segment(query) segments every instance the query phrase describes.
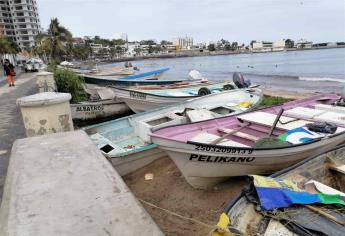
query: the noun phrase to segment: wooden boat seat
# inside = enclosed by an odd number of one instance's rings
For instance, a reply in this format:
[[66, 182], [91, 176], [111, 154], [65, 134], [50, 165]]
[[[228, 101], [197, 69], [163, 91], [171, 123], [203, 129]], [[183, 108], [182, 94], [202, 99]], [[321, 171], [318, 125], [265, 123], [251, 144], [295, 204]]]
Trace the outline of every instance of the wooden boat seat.
[[337, 166], [333, 164], [329, 164], [328, 167], [330, 169], [337, 172], [338, 173], [345, 175], [345, 165]]
[[193, 110], [187, 110], [186, 113], [187, 117], [189, 118], [191, 122], [196, 122], [204, 120], [211, 119], [215, 118], [215, 117], [214, 113], [206, 109], [195, 109]]
[[305, 183], [305, 185], [312, 184], [316, 190], [321, 193], [328, 194], [336, 195], [337, 194], [345, 197], [345, 193], [342, 192], [336, 189], [330, 187], [322, 183], [315, 180], [311, 180]]
[[[254, 142], [258, 141], [261, 138], [256, 136], [255, 136], [242, 132], [239, 131], [239, 132], [234, 133], [231, 135], [246, 139], [250, 140]], [[226, 133], [230, 133], [235, 131], [232, 129], [222, 128], [217, 129], [221, 132]]]
[[[240, 119], [251, 123], [264, 125], [265, 126], [271, 127], [273, 124], [277, 116], [276, 114], [258, 111], [259, 112], [255, 112], [244, 114], [237, 117], [240, 118]], [[309, 123], [313, 123], [311, 121], [301, 120], [303, 119], [298, 119], [286, 116], [281, 116], [279, 121], [276, 126], [278, 128], [285, 130], [289, 130], [300, 127], [304, 126]]]
[[330, 105], [322, 104], [316, 104], [314, 107], [319, 110], [330, 111], [340, 113], [345, 113], [345, 107], [339, 106]]
[[[209, 144], [216, 140], [216, 139], [220, 138], [220, 136], [212, 134], [206, 132], [203, 132], [199, 133], [191, 139], [188, 141], [195, 142]], [[243, 147], [250, 147], [246, 145], [232, 140], [226, 139], [225, 139], [221, 141], [216, 145], [226, 146]]]
[[[308, 119], [316, 119], [322, 121], [329, 122], [333, 122], [341, 125], [345, 125], [345, 113], [337, 110], [337, 109], [331, 110], [333, 111], [322, 109], [316, 109], [304, 107], [297, 107], [292, 109], [284, 111], [284, 114], [297, 117], [302, 117]], [[328, 109], [332, 109], [330, 108], [328, 107]]]

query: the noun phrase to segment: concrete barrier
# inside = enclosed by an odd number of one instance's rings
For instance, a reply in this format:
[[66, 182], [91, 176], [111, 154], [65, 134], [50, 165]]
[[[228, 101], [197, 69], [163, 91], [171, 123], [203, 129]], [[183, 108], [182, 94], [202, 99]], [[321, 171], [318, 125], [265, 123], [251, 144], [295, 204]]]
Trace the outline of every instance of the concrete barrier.
[[41, 136], [17, 140], [13, 145], [5, 186], [3, 200], [0, 211], [0, 236], [110, 236], [145, 235], [154, 236], [163, 234], [145, 210], [134, 197], [119, 175], [94, 145], [84, 131], [75, 131]]
[[37, 81], [36, 82], [38, 86], [39, 90], [40, 93], [45, 92], [56, 92], [57, 90], [57, 86], [54, 78], [54, 74], [50, 72], [47, 72], [44, 71], [37, 73], [36, 77]]
[[17, 104], [20, 106], [24, 123], [26, 134], [28, 137], [52, 133], [61, 132], [72, 131], [74, 130], [73, 125], [70, 106], [69, 101], [71, 98], [70, 94], [65, 93], [43, 92], [45, 93], [40, 93], [21, 98], [17, 100]]

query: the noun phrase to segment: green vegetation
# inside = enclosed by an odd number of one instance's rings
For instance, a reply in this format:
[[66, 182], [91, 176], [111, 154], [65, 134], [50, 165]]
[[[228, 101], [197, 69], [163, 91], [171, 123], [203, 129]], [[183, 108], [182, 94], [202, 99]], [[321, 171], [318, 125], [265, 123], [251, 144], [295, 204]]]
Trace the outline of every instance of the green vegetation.
[[57, 18], [56, 18], [51, 19], [51, 20], [47, 34], [43, 34], [36, 36], [36, 40], [38, 44], [34, 51], [39, 52], [43, 52], [49, 55], [49, 59], [51, 60], [55, 60], [63, 58], [67, 53], [66, 47], [66, 43], [72, 41], [72, 35], [70, 31], [64, 27], [60, 25], [60, 24]]
[[20, 49], [16, 43], [11, 39], [7, 37], [1, 36], [0, 39], [0, 54], [7, 54], [7, 53], [11, 54], [15, 54], [19, 52], [20, 50]]
[[291, 101], [291, 99], [288, 99], [280, 97], [274, 96], [270, 96], [264, 95], [264, 97], [262, 103], [261, 102], [260, 107], [265, 107], [269, 106], [280, 105], [287, 102]]
[[[58, 90], [59, 92], [70, 93], [72, 96], [71, 103], [76, 103], [87, 100], [88, 99], [88, 95], [87, 94], [84, 90], [82, 85], [83, 81], [82, 77], [78, 76], [73, 72], [69, 70], [63, 69], [59, 69], [55, 68], [54, 72], [54, 76]], [[53, 65], [50, 66], [53, 67]]]

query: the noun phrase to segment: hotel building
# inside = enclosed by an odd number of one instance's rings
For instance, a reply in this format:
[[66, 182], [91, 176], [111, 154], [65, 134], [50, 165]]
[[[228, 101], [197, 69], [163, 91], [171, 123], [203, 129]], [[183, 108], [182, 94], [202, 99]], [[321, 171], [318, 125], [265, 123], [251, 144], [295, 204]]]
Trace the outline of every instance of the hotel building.
[[35, 37], [41, 30], [40, 22], [38, 13], [37, 4], [36, 0], [0, 0], [0, 25], [2, 25], [4, 37], [5, 36], [9, 37], [18, 44], [20, 48], [24, 48], [36, 45], [35, 44]]

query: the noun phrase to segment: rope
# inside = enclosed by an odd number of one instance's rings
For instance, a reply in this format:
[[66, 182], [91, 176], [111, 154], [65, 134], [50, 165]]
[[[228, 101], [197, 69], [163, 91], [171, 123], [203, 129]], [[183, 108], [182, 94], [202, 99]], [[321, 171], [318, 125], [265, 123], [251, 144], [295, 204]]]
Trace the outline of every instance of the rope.
[[142, 199], [138, 198], [138, 200], [145, 204], [157, 209], [158, 209], [176, 217], [184, 219], [190, 221], [208, 228], [214, 229], [215, 227], [214, 225], [210, 225], [200, 221], [196, 219], [191, 218], [183, 216], [177, 213], [171, 211], [167, 209], [165, 209], [153, 204]]

